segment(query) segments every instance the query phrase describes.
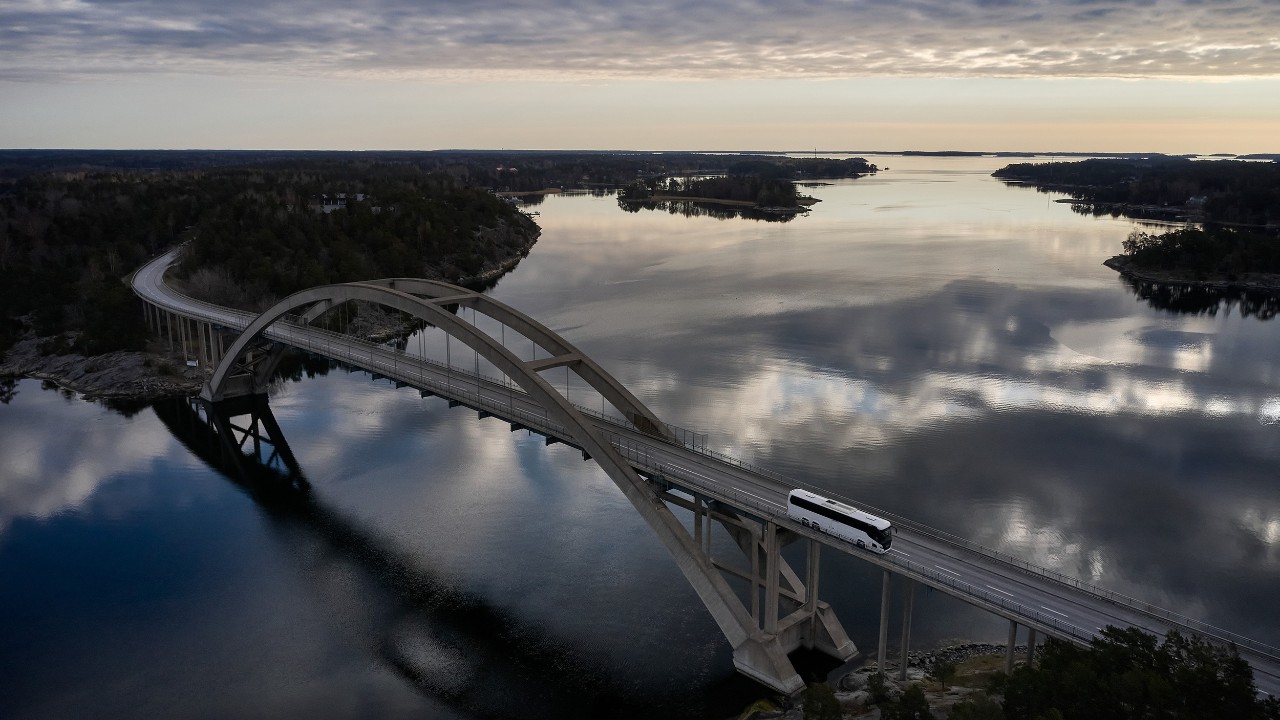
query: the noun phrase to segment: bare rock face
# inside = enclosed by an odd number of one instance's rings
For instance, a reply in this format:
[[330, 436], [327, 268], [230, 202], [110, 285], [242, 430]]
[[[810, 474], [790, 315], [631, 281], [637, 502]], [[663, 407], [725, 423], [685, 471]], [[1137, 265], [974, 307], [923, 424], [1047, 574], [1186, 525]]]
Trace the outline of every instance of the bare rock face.
[[853, 692], [864, 691], [867, 687], [868, 680], [870, 673], [868, 672], [855, 671], [843, 676], [837, 683], [837, 691]]
[[0, 375], [25, 376], [48, 380], [91, 398], [118, 399], [154, 399], [198, 394], [209, 372], [208, 368], [187, 366], [184, 361], [147, 352], [119, 351], [91, 357], [75, 354], [43, 355], [40, 350], [40, 339], [28, 336], [14, 345], [0, 362]]
[[859, 690], [852, 692], [839, 692], [834, 695], [842, 706], [864, 707], [871, 704], [871, 696], [869, 692], [865, 690]]

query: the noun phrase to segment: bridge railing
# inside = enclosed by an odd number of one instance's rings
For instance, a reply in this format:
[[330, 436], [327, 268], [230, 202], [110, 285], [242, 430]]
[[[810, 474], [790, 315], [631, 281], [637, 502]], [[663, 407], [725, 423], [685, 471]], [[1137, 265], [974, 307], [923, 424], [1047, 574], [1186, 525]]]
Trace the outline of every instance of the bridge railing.
[[996, 550], [911, 520], [900, 515], [833, 493], [829, 490], [791, 479], [778, 473], [709, 448], [692, 449], [699, 453], [792, 487], [806, 489], [825, 496], [845, 501], [870, 513], [884, 518], [899, 526], [946, 544], [995, 560], [1029, 574], [1049, 579], [1168, 622], [1173, 626], [1249, 650], [1280, 662], [1280, 649], [1258, 641], [1135, 598], [1088, 583], [1067, 574], [1037, 565], [1007, 553]]
[[[1032, 621], [1065, 637], [1087, 643], [1097, 636], [1096, 630], [1084, 628], [953, 576], [938, 571], [895, 554], [875, 555], [880, 562], [895, 566], [909, 575], [925, 578], [934, 584], [950, 587], [969, 597], [977, 598], [1028, 621]], [[615, 433], [602, 431], [624, 458], [661, 476], [678, 479], [682, 485], [728, 498], [738, 507], [745, 510], [756, 509], [768, 516], [786, 515], [785, 508], [753, 495], [721, 486], [708, 487], [706, 483], [671, 466], [654, 462], [647, 446]], [[1276, 649], [1267, 645], [1131, 598], [1086, 584], [1067, 576], [1061, 576], [1074, 581], [1073, 586], [1122, 604], [1130, 604], [1177, 627], [1193, 631], [1203, 636], [1250, 650], [1264, 656], [1276, 658]], [[918, 531], [931, 529], [891, 513], [869, 508], [893, 521]], [[1028, 563], [976, 545], [976, 550], [985, 550], [984, 554], [1018, 566], [1037, 567]], [[935, 531], [929, 535], [946, 542], [961, 545], [973, 545], [956, 537]], [[804, 487], [770, 471], [762, 471], [762, 475], [800, 487]], [[736, 459], [710, 450], [707, 455], [728, 461]], [[732, 464], [757, 471], [763, 470], [740, 461]], [[810, 486], [813, 490], [831, 495], [829, 491]], [[869, 553], [869, 551], [849, 549], [856, 552]]]
[[1147, 602], [1088, 583], [1064, 573], [1040, 566], [1022, 559], [914, 521], [897, 514], [833, 493], [829, 490], [791, 479], [775, 472], [708, 448], [692, 449], [699, 453], [792, 487], [807, 489], [822, 495], [845, 501], [870, 513], [884, 518], [899, 526], [946, 544], [995, 560], [1029, 574], [1049, 579], [1168, 622], [1173, 626], [1249, 650], [1280, 662], [1280, 649], [1196, 619], [1185, 616]]

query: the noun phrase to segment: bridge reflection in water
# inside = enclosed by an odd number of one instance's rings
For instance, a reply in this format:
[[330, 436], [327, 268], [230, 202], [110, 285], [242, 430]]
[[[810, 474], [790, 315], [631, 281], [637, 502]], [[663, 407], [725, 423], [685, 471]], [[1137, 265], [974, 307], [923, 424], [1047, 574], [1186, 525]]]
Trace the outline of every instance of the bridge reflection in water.
[[[366, 640], [376, 660], [431, 699], [468, 716], [500, 718], [639, 717], [687, 714], [694, 704], [739, 698], [751, 683], [737, 675], [717, 683], [692, 699], [675, 692], [660, 698], [637, 688], [632, 679], [608, 674], [586, 654], [458, 586], [343, 513], [327, 505], [311, 488], [264, 396], [252, 396], [216, 405], [195, 399], [173, 399], [152, 406], [159, 419], [187, 449], [251, 498], [280, 533], [294, 539], [302, 532], [305, 542], [289, 542], [290, 551], [303, 550], [308, 579], [321, 585], [319, 593], [348, 628]], [[351, 593], [350, 583], [358, 583], [362, 592]], [[337, 582], [345, 587], [325, 588]]]

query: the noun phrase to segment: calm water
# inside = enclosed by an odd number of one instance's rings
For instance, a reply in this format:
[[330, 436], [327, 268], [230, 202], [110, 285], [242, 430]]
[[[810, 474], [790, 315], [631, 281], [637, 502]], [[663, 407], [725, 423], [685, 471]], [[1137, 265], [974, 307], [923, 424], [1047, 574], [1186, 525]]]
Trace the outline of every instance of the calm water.
[[[529, 257], [490, 292], [547, 323], [591, 354], [667, 421], [709, 432], [708, 444], [788, 475], [1273, 644], [1280, 644], [1280, 620], [1271, 608], [1280, 584], [1280, 327], [1225, 307], [1214, 314], [1177, 314], [1147, 305], [1102, 264], [1135, 225], [1128, 220], [1079, 216], [1049, 196], [989, 179], [1000, 159], [873, 158], [889, 172], [808, 190], [823, 200], [810, 215], [783, 224], [619, 210], [612, 198], [552, 197], [536, 207], [544, 233]], [[339, 370], [280, 386], [270, 404], [314, 490], [309, 496], [276, 496], [238, 482], [201, 460], [176, 404], [124, 414], [23, 381], [0, 417], [0, 713], [5, 718], [118, 717], [413, 717], [730, 716], [758, 691], [733, 673], [727, 644], [665, 551], [606, 477], [574, 451], [431, 399]], [[874, 650], [878, 608], [878, 572], [827, 553], [821, 587], [861, 649]], [[918, 647], [951, 638], [1004, 641], [1006, 623], [934, 593], [918, 595], [913, 629]], [[571, 383], [574, 401], [599, 402]]]

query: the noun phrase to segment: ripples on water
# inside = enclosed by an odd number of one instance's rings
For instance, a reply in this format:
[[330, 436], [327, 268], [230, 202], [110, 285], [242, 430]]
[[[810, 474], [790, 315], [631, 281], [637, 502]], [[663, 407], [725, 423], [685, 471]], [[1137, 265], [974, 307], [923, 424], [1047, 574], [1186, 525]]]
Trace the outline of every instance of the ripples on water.
[[[668, 421], [708, 432], [708, 444], [779, 472], [1146, 600], [1280, 645], [1280, 624], [1269, 608], [1280, 579], [1280, 491], [1274, 482], [1280, 397], [1276, 332], [1259, 312], [1170, 312], [1102, 266], [1133, 225], [1121, 218], [1080, 216], [1043, 194], [989, 179], [997, 159], [890, 158], [888, 173], [808, 190], [823, 200], [809, 215], [784, 223], [618, 210], [612, 197], [547, 198], [539, 207], [543, 236], [528, 258], [490, 292], [566, 334]], [[0, 622], [0, 675], [19, 691], [0, 695], [4, 717], [185, 715], [505, 717], [733, 715], [757, 690], [733, 674], [726, 644], [678, 570], [615, 488], [575, 451], [459, 409], [340, 370], [281, 386], [270, 403], [312, 485], [307, 496], [265, 497], [206, 464], [150, 409], [128, 417], [24, 383], [0, 416]], [[875, 648], [879, 571], [828, 552], [821, 587], [861, 649]], [[1005, 623], [939, 595], [920, 591], [912, 628], [918, 646], [957, 637], [1003, 642]], [[474, 363], [428, 331], [410, 341], [409, 351]], [[571, 399], [594, 409], [600, 398], [570, 381]]]

